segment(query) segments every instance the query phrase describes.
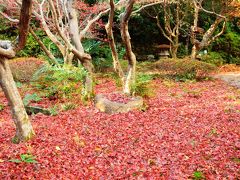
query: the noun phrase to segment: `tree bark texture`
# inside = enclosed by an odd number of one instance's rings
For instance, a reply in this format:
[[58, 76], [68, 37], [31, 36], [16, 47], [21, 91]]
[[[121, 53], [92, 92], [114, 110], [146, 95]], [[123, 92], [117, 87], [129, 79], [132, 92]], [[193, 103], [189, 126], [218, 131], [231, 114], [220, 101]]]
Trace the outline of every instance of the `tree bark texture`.
[[15, 57], [16, 51], [21, 50], [25, 45], [29, 28], [30, 21], [32, 10], [32, 0], [23, 0], [22, 3], [20, 18], [19, 25], [19, 42], [17, 47], [13, 49], [11, 42], [0, 41], [0, 85], [8, 101], [9, 105], [11, 109], [13, 119], [16, 126], [16, 134], [13, 140], [14, 143], [18, 143], [22, 141], [26, 141], [30, 139], [34, 136], [34, 132], [29, 118], [24, 107], [22, 100], [12, 76], [11, 70], [8, 63], [9, 58]]
[[191, 28], [191, 40], [193, 45], [191, 55], [191, 59], [194, 60], [195, 60], [198, 52], [199, 47], [198, 49], [197, 44], [196, 33], [198, 25], [199, 13], [199, 8], [197, 2], [195, 0], [193, 1], [194, 5], [194, 22], [192, 27]]
[[113, 60], [113, 65], [114, 69], [118, 74], [123, 84], [124, 82], [124, 73], [122, 69], [121, 65], [119, 61], [119, 59], [115, 42], [113, 32], [113, 21], [114, 15], [115, 5], [113, 0], [110, 0], [110, 10], [109, 15], [108, 22], [105, 27], [108, 36], [109, 46], [110, 46]]
[[90, 99], [93, 93], [93, 66], [91, 60], [92, 60], [90, 55], [85, 53], [81, 41], [79, 32], [79, 28], [77, 14], [76, 10], [73, 7], [74, 0], [68, 0], [67, 4], [67, 8], [69, 20], [70, 36], [74, 46], [75, 46], [76, 50], [80, 52], [82, 54], [86, 54], [86, 56], [78, 58], [84, 67], [88, 72], [88, 73], [85, 80], [85, 94], [84, 96], [88, 99]]
[[18, 143], [22, 141], [26, 141], [30, 139], [34, 136], [34, 132], [29, 118], [25, 110], [22, 100], [15, 83], [8, 63], [8, 59], [4, 58], [0, 60], [0, 84], [5, 95], [11, 108], [11, 110], [14, 122], [16, 126], [16, 134], [13, 140], [14, 143]]
[[22, 2], [20, 18], [19, 25], [19, 41], [17, 49], [17, 51], [21, 50], [25, 45], [27, 40], [27, 35], [29, 30], [29, 26], [31, 18], [32, 12], [32, 0], [23, 0]]
[[32, 34], [34, 38], [38, 43], [39, 45], [48, 57], [53, 61], [54, 61], [55, 64], [59, 64], [58, 63], [55, 58], [54, 56], [47, 48], [38, 36], [37, 36], [32, 28], [29, 29], [29, 30], [31, 34]]
[[131, 87], [134, 83], [135, 85], [136, 67], [136, 57], [132, 50], [131, 42], [131, 38], [128, 29], [128, 24], [132, 11], [135, 0], [128, 0], [127, 5], [125, 11], [121, 14], [120, 19], [121, 24], [120, 26], [121, 36], [126, 49], [126, 53], [128, 61], [128, 70], [127, 75], [125, 79], [124, 86], [124, 93], [129, 94], [131, 93]]

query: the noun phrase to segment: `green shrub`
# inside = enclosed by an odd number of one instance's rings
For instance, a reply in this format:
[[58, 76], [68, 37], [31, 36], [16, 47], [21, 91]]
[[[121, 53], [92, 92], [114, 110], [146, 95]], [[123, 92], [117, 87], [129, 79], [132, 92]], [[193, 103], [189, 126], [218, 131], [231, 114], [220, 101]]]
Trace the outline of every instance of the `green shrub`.
[[233, 21], [229, 23], [227, 23], [227, 29], [225, 33], [214, 42], [212, 46], [212, 50], [221, 53], [222, 57], [226, 60], [227, 63], [240, 64], [240, 38], [239, 31], [234, 31], [234, 27], [230, 27], [234, 25]]
[[178, 48], [177, 57], [182, 58], [188, 55], [189, 51], [188, 53], [188, 49], [187, 49], [185, 44], [181, 43], [180, 44]]
[[[99, 72], [105, 72], [110, 70], [111, 72], [113, 69], [113, 62], [112, 57], [111, 50], [108, 44], [104, 43], [94, 40], [88, 39], [83, 42], [83, 44], [85, 51], [92, 55], [92, 61], [96, 71]], [[125, 48], [124, 48], [120, 45], [117, 44], [118, 54], [120, 60], [123, 59], [125, 52]], [[120, 61], [120, 63], [123, 63], [128, 61]]]
[[[24, 48], [20, 51], [17, 54], [18, 57], [30, 57], [35, 56], [33, 57], [45, 56], [45, 54], [42, 50], [38, 43], [35, 39], [32, 34], [29, 33], [28, 35], [27, 42]], [[59, 50], [55, 44], [50, 40], [42, 30], [38, 30], [34, 32], [42, 41], [45, 46], [50, 50], [55, 57], [61, 57], [61, 54]]]
[[135, 84], [131, 87], [133, 92], [135, 93], [135, 95], [141, 96], [147, 98], [154, 96], [155, 92], [154, 94], [154, 89], [151, 82], [153, 78], [153, 76], [152, 75], [144, 74], [140, 73], [142, 74], [137, 74], [136, 80]]
[[185, 59], [164, 59], [155, 63], [157, 69], [164, 71], [168, 72], [166, 73], [177, 78], [177, 80], [181, 80], [183, 81], [188, 80], [192, 80], [202, 78], [209, 76], [210, 73], [216, 69], [217, 68], [213, 65], [208, 63], [195, 60]]
[[24, 98], [23, 97], [23, 102], [26, 107], [31, 101], [36, 102], [38, 102], [42, 100], [41, 96], [40, 98], [36, 93], [32, 94], [26, 94]]
[[92, 61], [96, 71], [102, 72], [103, 71], [112, 67], [112, 60], [111, 51], [108, 44], [105, 44], [95, 40], [86, 40], [83, 42], [84, 50], [90, 54], [91, 54], [93, 60]]
[[223, 55], [217, 52], [209, 52], [208, 54], [204, 55], [202, 55], [202, 59], [200, 59], [204, 62], [212, 64], [218, 66], [220, 66], [226, 63], [226, 62], [222, 56]]
[[41, 48], [38, 43], [34, 38], [32, 35], [32, 34], [29, 33], [25, 47], [20, 51], [17, 54], [18, 57], [32, 57], [30, 56], [38, 57], [38, 54], [39, 56], [42, 52], [41, 53]]
[[32, 58], [17, 58], [12, 60], [11, 60], [9, 64], [12, 71], [13, 76], [15, 81], [22, 82], [30, 82], [34, 73], [44, 64], [44, 61], [42, 59]]
[[74, 95], [78, 96], [79, 94], [81, 97], [81, 93], [83, 89], [82, 83], [86, 74], [86, 72], [82, 66], [77, 67], [69, 66], [58, 67], [49, 65], [50, 64], [46, 64], [34, 74], [33, 79], [34, 83], [32, 85], [43, 92], [46, 97], [53, 100], [57, 98], [70, 98]]

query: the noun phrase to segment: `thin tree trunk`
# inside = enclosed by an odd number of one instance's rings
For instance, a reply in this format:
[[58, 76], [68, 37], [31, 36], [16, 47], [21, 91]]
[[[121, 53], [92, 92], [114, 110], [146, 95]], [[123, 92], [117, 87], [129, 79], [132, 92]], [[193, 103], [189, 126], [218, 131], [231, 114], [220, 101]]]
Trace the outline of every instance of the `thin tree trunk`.
[[113, 65], [114, 69], [118, 74], [123, 84], [124, 82], [124, 73], [120, 64], [118, 55], [115, 42], [112, 27], [113, 29], [113, 24], [114, 12], [115, 8], [114, 1], [112, 0], [110, 0], [110, 9], [108, 22], [105, 27], [108, 37], [109, 43], [109, 47], [110, 45], [113, 61]]
[[192, 60], [196, 60], [196, 59], [198, 52], [196, 45], [193, 45], [191, 54], [191, 58]]
[[19, 42], [14, 49], [10, 41], [0, 41], [0, 85], [7, 99], [12, 112], [12, 116], [16, 127], [16, 136], [12, 139], [14, 143], [18, 143], [22, 141], [26, 141], [30, 139], [34, 136], [34, 132], [30, 121], [26, 112], [21, 98], [15, 83], [8, 63], [8, 59], [15, 57], [16, 52], [22, 49], [25, 45], [27, 38], [31, 16], [32, 6], [32, 0], [22, 0], [22, 4], [19, 25]]
[[[84, 49], [82, 45], [78, 29], [79, 28], [77, 14], [76, 10], [73, 7], [74, 0], [68, 0], [67, 7], [67, 8], [69, 15], [69, 23], [70, 33], [71, 39], [75, 47], [80, 53], [85, 54]], [[91, 57], [88, 53], [88, 56], [79, 59], [82, 64], [84, 67], [88, 72], [88, 73], [85, 80], [85, 95], [84, 93], [85, 98], [90, 99], [93, 93], [93, 66], [91, 62]]]
[[194, 60], [195, 60], [198, 52], [197, 49], [198, 49], [196, 43], [198, 42], [196, 38], [196, 33], [198, 25], [199, 12], [199, 8], [196, 1], [194, 0], [194, 22], [192, 27], [191, 28], [191, 40], [193, 45], [191, 55], [191, 59]]
[[29, 30], [29, 26], [31, 18], [32, 10], [32, 0], [22, 0], [22, 4], [20, 17], [19, 26], [19, 42], [17, 47], [16, 50], [17, 51], [21, 50], [25, 45], [27, 40], [27, 35]]
[[47, 48], [38, 36], [37, 36], [32, 28], [29, 29], [29, 30], [31, 34], [32, 34], [34, 38], [38, 43], [39, 45], [45, 53], [54, 63], [58, 65], [60, 63], [57, 62], [55, 57], [54, 56]]
[[171, 50], [171, 55], [173, 59], [176, 59], [177, 58], [178, 46], [179, 45], [172, 45]]
[[135, 83], [136, 75], [136, 57], [132, 50], [131, 42], [131, 38], [128, 29], [128, 22], [130, 18], [131, 12], [132, 14], [133, 5], [135, 2], [135, 0], [129, 0], [126, 7], [125, 12], [122, 13], [120, 17], [121, 27], [120, 26], [121, 36], [126, 49], [126, 53], [128, 61], [128, 69], [127, 76], [125, 79], [124, 89], [124, 93], [129, 94], [131, 93], [131, 86]]
[[11, 109], [14, 122], [16, 126], [16, 134], [13, 140], [14, 143], [18, 143], [21, 141], [26, 141], [30, 139], [34, 136], [34, 132], [30, 121], [26, 112], [21, 98], [17, 88], [13, 79], [13, 78], [7, 59], [6, 60], [5, 58], [0, 60], [0, 84], [7, 99], [9, 103]]

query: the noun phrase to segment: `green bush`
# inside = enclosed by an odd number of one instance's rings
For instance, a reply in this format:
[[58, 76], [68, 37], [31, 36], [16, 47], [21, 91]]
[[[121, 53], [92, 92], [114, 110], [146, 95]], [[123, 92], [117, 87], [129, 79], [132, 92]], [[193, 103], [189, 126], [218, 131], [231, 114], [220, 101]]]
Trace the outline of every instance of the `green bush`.
[[44, 92], [44, 96], [48, 97], [49, 99], [64, 98], [70, 98], [74, 96], [72, 95], [76, 95], [76, 97], [80, 96], [81, 98], [81, 94], [83, 89], [82, 83], [86, 74], [86, 72], [82, 66], [77, 67], [69, 66], [58, 67], [49, 65], [50, 64], [47, 64], [44, 66], [35, 73], [33, 77], [33, 82], [34, 80], [33, 86], [40, 90]]
[[214, 42], [212, 46], [212, 50], [221, 53], [222, 57], [226, 60], [227, 63], [240, 64], [240, 38], [239, 29], [238, 32], [232, 27], [230, 26], [234, 26], [234, 23], [232, 22], [227, 24], [227, 29], [225, 33]]
[[135, 84], [131, 87], [133, 92], [136, 94], [134, 95], [136, 95], [147, 98], [154, 96], [155, 92], [154, 94], [154, 87], [153, 89], [152, 84], [151, 82], [153, 78], [153, 76], [148, 74], [144, 74], [140, 73], [141, 74], [137, 74], [136, 79], [136, 80]]
[[221, 54], [217, 52], [209, 52], [208, 54], [204, 55], [202, 55], [201, 61], [212, 64], [218, 66], [220, 66], [226, 63], [227, 62], [223, 59], [222, 54]]
[[205, 179], [204, 174], [200, 171], [195, 171], [193, 174], [193, 179], [196, 180], [200, 180]]
[[31, 101], [36, 102], [38, 102], [42, 100], [41, 96], [40, 98], [36, 93], [32, 94], [26, 94], [24, 98], [23, 97], [23, 102], [26, 107]]
[[[32, 34], [29, 33], [27, 40], [27, 42], [24, 48], [20, 51], [17, 54], [18, 57], [34, 57], [45, 56], [45, 54], [42, 50], [38, 43], [35, 39]], [[45, 46], [52, 52], [55, 57], [61, 57], [61, 53], [60, 53], [58, 48], [57, 47], [45, 34], [42, 30], [39, 30], [35, 31], [36, 35], [40, 38]]]
[[17, 54], [18, 57], [32, 57], [32, 56], [37, 57], [39, 57], [37, 56], [41, 54], [41, 48], [38, 43], [31, 34], [29, 34], [27, 40], [25, 47], [24, 46], [23, 50], [19, 51]]
[[157, 69], [168, 72], [166, 73], [175, 77], [179, 80], [184, 80], [182, 81], [189, 80], [193, 80], [195, 79], [207, 77], [210, 73], [216, 69], [217, 68], [213, 65], [208, 63], [195, 60], [191, 60], [186, 58], [187, 59], [164, 59], [159, 61], [155, 63]]
[[[109, 70], [113, 71], [113, 62], [112, 57], [111, 50], [108, 44], [104, 43], [94, 40], [88, 39], [83, 42], [83, 44], [85, 51], [92, 55], [92, 61], [96, 71], [99, 72], [105, 72]], [[117, 44], [118, 54], [120, 60], [123, 59], [125, 52], [125, 48], [124, 48], [120, 45]], [[122, 60], [121, 63], [123, 62]]]
[[177, 57], [182, 58], [188, 55], [189, 52], [188, 51], [186, 48], [186, 45], [182, 43], [181, 42], [178, 48]]
[[92, 61], [96, 71], [100, 71], [101, 72], [112, 67], [112, 60], [111, 51], [108, 44], [105, 44], [95, 40], [85, 40], [83, 43], [84, 49], [90, 54], [91, 54], [93, 60]]

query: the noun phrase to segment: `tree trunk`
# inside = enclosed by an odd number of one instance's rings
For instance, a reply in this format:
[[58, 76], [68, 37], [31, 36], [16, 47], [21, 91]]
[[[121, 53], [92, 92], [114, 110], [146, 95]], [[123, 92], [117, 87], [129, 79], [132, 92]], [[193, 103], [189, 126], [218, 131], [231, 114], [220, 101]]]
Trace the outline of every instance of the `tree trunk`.
[[32, 0], [22, 0], [21, 12], [20, 16], [19, 27], [19, 42], [16, 51], [18, 51], [22, 49], [25, 45], [27, 40], [28, 30], [29, 32], [29, 26], [31, 18], [32, 10]]
[[11, 108], [13, 119], [16, 126], [16, 134], [13, 140], [14, 143], [18, 143], [21, 141], [26, 141], [30, 139], [34, 136], [34, 132], [30, 121], [26, 112], [21, 98], [17, 88], [13, 79], [13, 78], [7, 59], [6, 60], [5, 58], [0, 60], [0, 84], [7, 99]]
[[29, 29], [29, 30], [31, 34], [32, 34], [34, 38], [38, 43], [41, 48], [45, 53], [48, 57], [49, 58], [54, 62], [54, 64], [58, 65], [59, 64], [56, 60], [56, 59], [53, 54], [49, 51], [42, 41], [36, 34], [32, 28]]
[[131, 12], [132, 14], [133, 5], [135, 2], [135, 0], [129, 0], [126, 7], [125, 12], [122, 13], [120, 17], [121, 27], [120, 25], [121, 36], [126, 49], [126, 53], [128, 61], [128, 68], [127, 77], [125, 78], [124, 89], [124, 93], [129, 94], [131, 94], [131, 86], [135, 83], [136, 69], [136, 57], [132, 50], [131, 43], [131, 38], [128, 29], [128, 22], [130, 18]]
[[179, 45], [171, 45], [171, 55], [173, 59], [176, 59], [177, 58], [178, 46]]
[[108, 22], [105, 27], [108, 37], [109, 43], [109, 47], [110, 45], [113, 61], [113, 65], [114, 69], [118, 74], [123, 84], [124, 82], [124, 74], [120, 64], [117, 51], [115, 42], [112, 28], [113, 28], [114, 9], [115, 9], [114, 1], [112, 0], [110, 0], [110, 9]]
[[[224, 32], [226, 23], [226, 19], [224, 16], [220, 15], [217, 14], [217, 17], [213, 24], [210, 27], [203, 35], [202, 39], [199, 41], [197, 38], [197, 33], [199, 33], [201, 28], [198, 28], [199, 11], [204, 9], [200, 8], [201, 3], [203, 2], [202, 0], [198, 2], [194, 0], [194, 22], [192, 27], [191, 28], [191, 41], [193, 45], [192, 49], [191, 58], [193, 60], [195, 60], [197, 56], [199, 51], [203, 49], [205, 47], [209, 46], [211, 42], [215, 40], [218, 37]], [[223, 22], [223, 26], [222, 29], [217, 35], [213, 36], [213, 35], [216, 30], [218, 26], [221, 22]], [[214, 13], [209, 11], [209, 13], [215, 14]], [[200, 5], [199, 4], [200, 2]]]
[[194, 5], [194, 22], [192, 27], [191, 28], [191, 41], [193, 45], [191, 55], [191, 59], [194, 60], [195, 60], [198, 52], [197, 49], [196, 42], [197, 44], [196, 34], [198, 25], [199, 13], [199, 8], [197, 3], [195, 0], [193, 1]]
[[[69, 14], [69, 23], [70, 33], [71, 39], [75, 47], [80, 53], [85, 54], [84, 49], [82, 45], [79, 33], [79, 28], [77, 14], [76, 10], [73, 7], [74, 0], [68, 0], [67, 6], [67, 10]], [[90, 99], [93, 94], [93, 66], [91, 62], [91, 57], [88, 53], [87, 55], [89, 55], [84, 57], [84, 58], [79, 59], [82, 64], [84, 67], [88, 72], [88, 73], [85, 80], [85, 91], [84, 96], [86, 99]]]
[[196, 60], [196, 59], [198, 52], [196, 45], [193, 45], [191, 54], [191, 58], [192, 60]]
[[27, 38], [31, 16], [32, 8], [32, 0], [22, 0], [21, 12], [20, 16], [19, 27], [19, 42], [16, 47], [12, 48], [12, 43], [9, 41], [0, 41], [0, 85], [7, 99], [12, 112], [13, 119], [16, 126], [16, 136], [12, 139], [14, 143], [18, 143], [22, 141], [26, 141], [32, 138], [35, 134], [33, 130], [32, 126], [25, 109], [21, 98], [15, 83], [8, 63], [8, 59], [15, 57], [16, 52], [22, 49], [25, 45]]

